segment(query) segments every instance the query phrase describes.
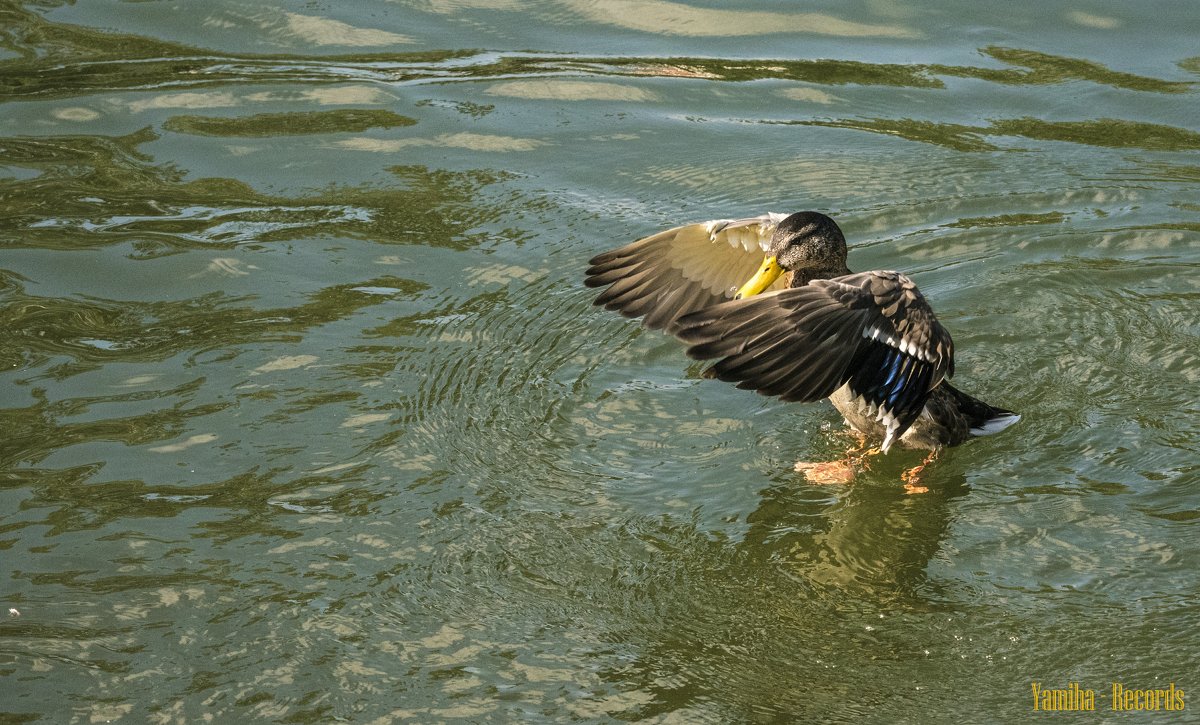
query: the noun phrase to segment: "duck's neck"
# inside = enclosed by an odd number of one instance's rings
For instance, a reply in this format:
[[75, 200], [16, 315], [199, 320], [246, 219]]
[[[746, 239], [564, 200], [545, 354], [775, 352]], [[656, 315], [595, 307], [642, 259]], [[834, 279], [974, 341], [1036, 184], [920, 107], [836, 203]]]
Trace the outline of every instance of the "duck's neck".
[[801, 287], [816, 279], [826, 279], [850, 274], [852, 273], [844, 263], [839, 267], [835, 267], [827, 269], [801, 269], [789, 271], [786, 284], [788, 288]]

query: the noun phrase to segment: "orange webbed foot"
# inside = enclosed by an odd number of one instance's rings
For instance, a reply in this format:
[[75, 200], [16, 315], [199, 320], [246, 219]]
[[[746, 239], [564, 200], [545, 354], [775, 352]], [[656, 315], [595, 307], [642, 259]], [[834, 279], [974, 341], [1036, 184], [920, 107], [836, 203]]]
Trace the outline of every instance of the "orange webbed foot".
[[934, 450], [918, 465], [910, 469], [903, 472], [901, 476], [906, 494], [917, 494], [926, 493], [930, 490], [925, 486], [919, 485], [922, 471], [934, 460], [937, 458], [938, 451]]
[[845, 456], [842, 460], [827, 462], [797, 462], [794, 466], [795, 471], [803, 474], [808, 482], [816, 484], [846, 484], [852, 482], [859, 472], [871, 468], [868, 459], [883, 452], [877, 447], [868, 447], [868, 437], [856, 429], [848, 428], [842, 433], [854, 440], [856, 444], [846, 450]]
[[824, 485], [835, 484], [847, 484], [854, 480], [857, 473], [855, 466], [849, 461], [842, 460], [829, 462], [797, 462], [794, 466], [794, 470], [803, 474], [806, 480], [811, 483]]

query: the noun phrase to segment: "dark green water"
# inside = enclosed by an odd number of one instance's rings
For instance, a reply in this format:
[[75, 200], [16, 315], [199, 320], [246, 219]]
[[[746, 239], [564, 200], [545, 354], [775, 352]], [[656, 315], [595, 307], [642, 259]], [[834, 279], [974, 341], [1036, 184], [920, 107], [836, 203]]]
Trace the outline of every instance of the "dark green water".
[[[1200, 10], [1188, 3], [1013, 4], [773, 3], [462, 0], [285, 4], [0, 0], [0, 604], [20, 613], [0, 616], [0, 722], [785, 722], [1015, 722], [1034, 715], [1031, 683], [1096, 689], [1099, 712], [1068, 720], [1139, 722], [1197, 719], [1199, 634], [1200, 472]], [[588, 256], [678, 222], [802, 209], [824, 210], [843, 222], [854, 269], [897, 268], [914, 276], [955, 337], [960, 387], [1025, 415], [1018, 427], [948, 452], [925, 474], [931, 493], [907, 497], [897, 479], [921, 454], [896, 450], [850, 487], [811, 486], [791, 472], [792, 461], [837, 456], [846, 445], [829, 405], [786, 405], [701, 379], [676, 342], [593, 306], [581, 278]], [[1184, 713], [1112, 713], [1111, 684], [1186, 691]]]

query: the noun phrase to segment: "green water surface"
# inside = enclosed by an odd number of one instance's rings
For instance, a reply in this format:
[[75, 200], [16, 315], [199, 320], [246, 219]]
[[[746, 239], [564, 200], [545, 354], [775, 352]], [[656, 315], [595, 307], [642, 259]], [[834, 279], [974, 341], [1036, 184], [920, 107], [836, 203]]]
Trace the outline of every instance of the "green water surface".
[[[0, 0], [0, 723], [783, 722], [1019, 722], [1035, 716], [1030, 686], [1094, 688], [1098, 712], [1054, 721], [1200, 722], [1200, 489], [1200, 7], [1190, 3], [819, 3], [587, 0], [366, 0], [357, 3]], [[901, 269], [914, 277], [956, 340], [958, 386], [1024, 416], [1015, 428], [946, 452], [924, 475], [929, 494], [906, 496], [898, 477], [923, 454], [897, 449], [848, 486], [813, 486], [791, 471], [793, 461], [837, 458], [848, 445], [831, 406], [785, 404], [704, 379], [674, 340], [593, 306], [581, 279], [589, 256], [675, 223], [809, 209], [830, 213], [844, 225], [853, 269]], [[1185, 712], [1112, 712], [1111, 684], [1185, 690]]]

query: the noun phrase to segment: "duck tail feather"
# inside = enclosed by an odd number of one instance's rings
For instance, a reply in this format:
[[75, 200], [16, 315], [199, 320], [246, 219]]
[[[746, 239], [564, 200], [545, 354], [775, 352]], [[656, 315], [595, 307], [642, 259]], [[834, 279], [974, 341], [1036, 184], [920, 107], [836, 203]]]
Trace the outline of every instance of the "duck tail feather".
[[1021, 416], [1013, 411], [993, 406], [955, 388], [944, 380], [941, 384], [953, 396], [960, 412], [967, 417], [970, 435], [978, 436], [995, 434], [1018, 422]]
[[970, 428], [969, 432], [975, 436], [991, 435], [999, 432], [1018, 422], [1022, 417], [1018, 414], [1006, 411], [1000, 414], [983, 421], [979, 424]]

